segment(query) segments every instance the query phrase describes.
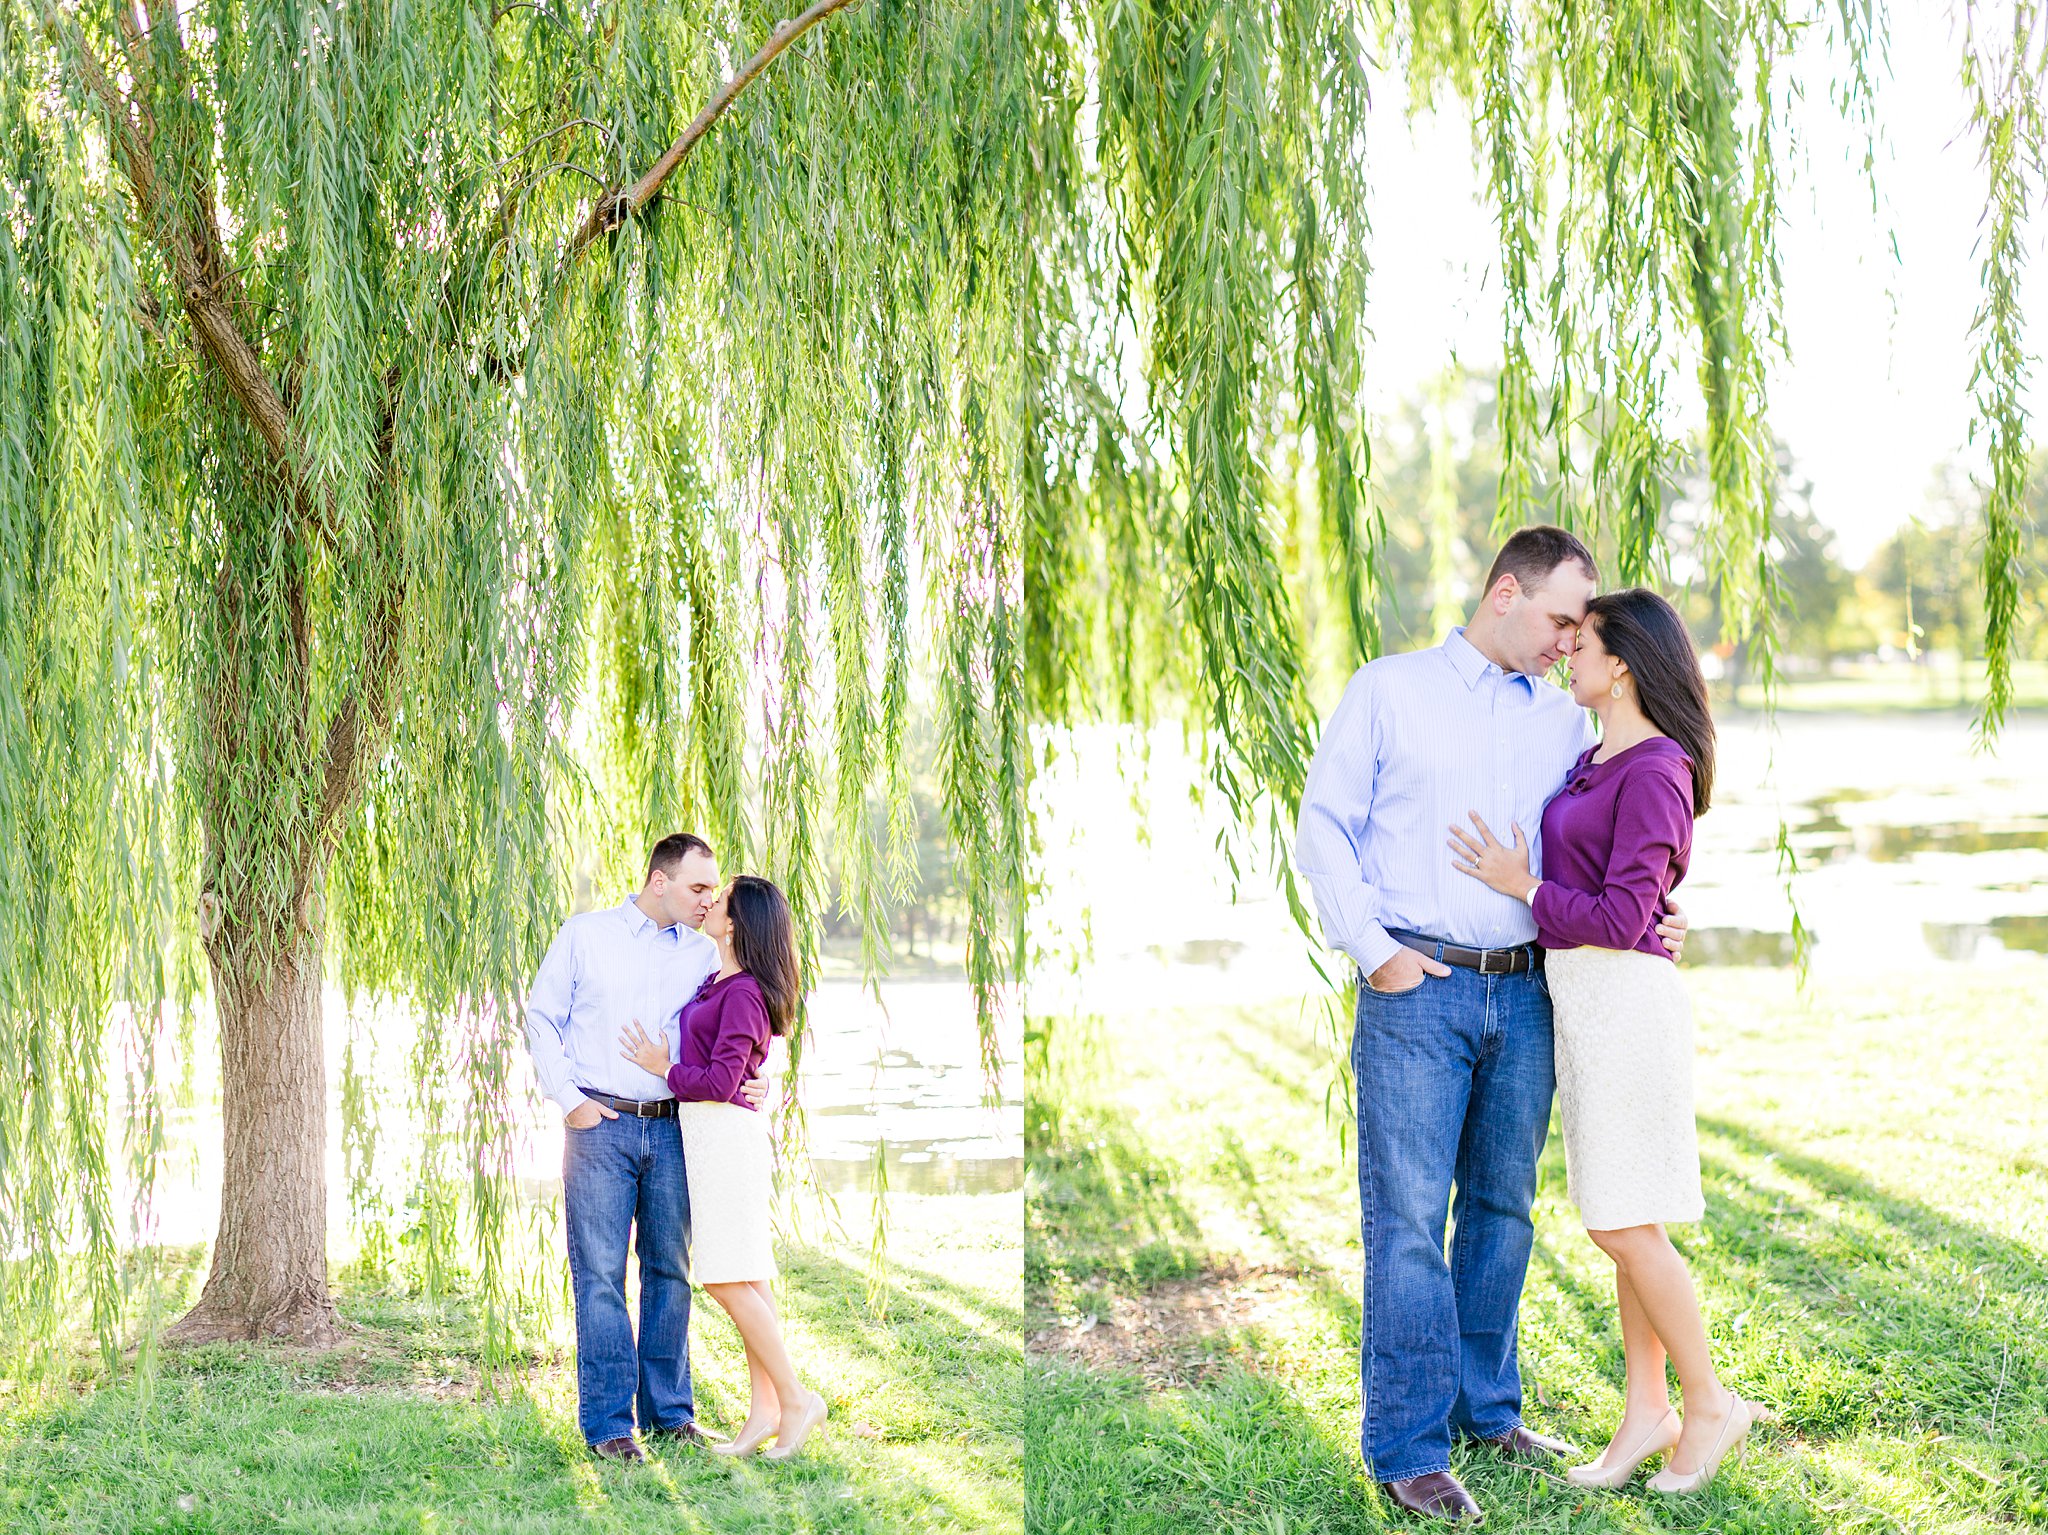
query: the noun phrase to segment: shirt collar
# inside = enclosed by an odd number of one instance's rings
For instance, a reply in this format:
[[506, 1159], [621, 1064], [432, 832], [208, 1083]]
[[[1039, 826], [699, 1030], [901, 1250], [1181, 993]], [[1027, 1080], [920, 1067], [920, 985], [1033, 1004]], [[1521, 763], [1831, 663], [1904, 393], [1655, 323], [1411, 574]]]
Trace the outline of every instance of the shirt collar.
[[1481, 653], [1465, 637], [1465, 626], [1456, 626], [1440, 647], [1468, 689], [1476, 688], [1481, 678], [1490, 673], [1520, 682], [1533, 694], [1535, 681], [1524, 674], [1505, 672]]
[[[628, 895], [616, 910], [630, 934], [637, 937], [646, 929], [655, 927], [655, 923], [637, 906], [635, 897]], [[656, 930], [662, 935], [678, 941], [680, 924], [673, 924], [668, 927]]]

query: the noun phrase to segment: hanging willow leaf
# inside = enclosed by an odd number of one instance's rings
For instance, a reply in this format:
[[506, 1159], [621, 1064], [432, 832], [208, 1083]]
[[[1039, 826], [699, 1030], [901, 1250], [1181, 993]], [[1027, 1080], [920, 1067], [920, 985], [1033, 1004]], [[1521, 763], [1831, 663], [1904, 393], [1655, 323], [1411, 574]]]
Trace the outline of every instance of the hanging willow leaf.
[[2032, 453], [2023, 399], [2029, 370], [2019, 298], [2028, 219], [2048, 193], [2048, 123], [2044, 123], [2042, 88], [2048, 73], [2048, 30], [2039, 4], [2014, 0], [2005, 32], [1995, 31], [1972, 5], [1967, 11], [1963, 81], [1969, 93], [1987, 175], [1987, 206], [1982, 273], [1983, 298], [1971, 330], [1979, 351], [1972, 380], [1976, 406], [1971, 437], [1988, 436], [1990, 467], [1981, 573], [1984, 596], [1987, 691], [1976, 723], [1981, 742], [1990, 743], [2013, 705], [2011, 668], [2017, 649], [2028, 475]]

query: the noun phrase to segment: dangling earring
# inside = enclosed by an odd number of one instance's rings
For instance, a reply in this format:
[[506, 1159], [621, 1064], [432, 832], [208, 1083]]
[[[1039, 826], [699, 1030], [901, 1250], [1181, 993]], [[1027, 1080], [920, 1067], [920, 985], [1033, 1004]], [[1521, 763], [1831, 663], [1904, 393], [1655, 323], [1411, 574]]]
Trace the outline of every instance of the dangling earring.
[[1623, 696], [1623, 685], [1618, 680], [1612, 685], [1611, 692], [1612, 697], [1616, 700], [1620, 700]]

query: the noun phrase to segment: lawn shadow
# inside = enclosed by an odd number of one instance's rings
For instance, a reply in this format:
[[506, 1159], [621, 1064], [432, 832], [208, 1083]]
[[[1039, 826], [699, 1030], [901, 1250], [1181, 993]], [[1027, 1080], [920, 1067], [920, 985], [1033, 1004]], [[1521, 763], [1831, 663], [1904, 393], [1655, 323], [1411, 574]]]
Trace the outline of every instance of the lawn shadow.
[[1125, 1120], [1090, 1106], [1068, 1106], [1059, 1118], [1058, 1133], [1050, 1142], [1029, 1145], [1025, 1272], [1028, 1286], [1040, 1288], [1098, 1280], [1123, 1287], [1190, 1275], [1200, 1268], [1205, 1250], [1200, 1223], [1179, 1194], [1174, 1167], [1150, 1152]]
[[[1321, 1104], [1330, 1068], [1329, 1055], [1284, 1034], [1262, 1031], [1258, 1038], [1261, 1049], [1255, 1051], [1233, 1034], [1223, 1042], [1246, 1074], [1258, 1079], [1283, 1097], [1302, 1107], [1315, 1108]], [[1299, 1067], [1291, 1072], [1281, 1070], [1272, 1060], [1272, 1049], [1276, 1046], [1290, 1050]]]
[[1329, 1321], [1355, 1342], [1362, 1327], [1362, 1304], [1357, 1277], [1348, 1271], [1340, 1272], [1330, 1268], [1319, 1251], [1301, 1239], [1272, 1208], [1263, 1191], [1263, 1183], [1234, 1127], [1226, 1126], [1220, 1132], [1221, 1154], [1216, 1164], [1229, 1172], [1230, 1190], [1240, 1207], [1253, 1217], [1263, 1235], [1274, 1244]]
[[877, 1368], [887, 1365], [897, 1385], [916, 1385], [939, 1410], [932, 1421], [950, 1421], [949, 1434], [1015, 1434], [1015, 1392], [1002, 1389], [983, 1402], [973, 1388], [1006, 1371], [1020, 1377], [1024, 1367], [1022, 1312], [1003, 1305], [989, 1306], [985, 1296], [946, 1278], [903, 1265], [892, 1265], [883, 1281], [880, 1314], [868, 1302], [869, 1275], [863, 1267], [812, 1249], [792, 1264], [786, 1309], [825, 1343]]
[[1982, 1436], [1988, 1432], [1997, 1403], [2048, 1408], [2048, 1346], [2040, 1330], [2040, 1309], [2048, 1292], [2048, 1263], [2033, 1249], [1884, 1189], [1857, 1172], [1795, 1150], [1728, 1119], [1702, 1118], [1704, 1172], [1711, 1193], [1703, 1243], [1685, 1243], [1693, 1268], [1746, 1298], [1747, 1315], [1764, 1308], [1782, 1333], [1780, 1380], [1788, 1423], [1806, 1433], [1827, 1434], [1885, 1425]]
[[890, 1275], [912, 1276], [926, 1290], [937, 1296], [945, 1297], [955, 1315], [989, 1332], [1018, 1332], [1025, 1325], [1022, 1307], [991, 1299], [987, 1293], [930, 1270], [892, 1260], [888, 1265]]
[[[1541, 1233], [1541, 1224], [1532, 1249], [1532, 1263], [1540, 1263], [1551, 1288], [1570, 1308], [1569, 1317], [1558, 1315], [1556, 1320], [1571, 1322], [1569, 1345], [1582, 1354], [1586, 1361], [1619, 1381], [1623, 1358], [1615, 1292], [1611, 1286], [1590, 1283], [1568, 1263], [1559, 1247]], [[1530, 1293], [1525, 1281], [1523, 1316], [1527, 1318]]]
[[[1732, 1119], [1700, 1119], [1707, 1210], [1701, 1223], [1672, 1230], [1698, 1282], [1718, 1362], [1732, 1385], [1776, 1409], [1780, 1421], [1758, 1431], [1758, 1472], [1718, 1481], [1696, 1509], [1703, 1528], [1743, 1523], [1775, 1531], [1837, 1528], [1847, 1508], [1895, 1526], [1879, 1505], [1937, 1507], [1956, 1520], [2025, 1518], [2043, 1497], [2040, 1463], [2048, 1442], [2048, 1356], [2039, 1325], [2048, 1279], [2041, 1252], [1879, 1186], [1862, 1174], [1794, 1149]], [[1620, 1390], [1623, 1360], [1612, 1295], [1587, 1281], [1556, 1247], [1539, 1236], [1540, 1271], [1562, 1303], [1551, 1314], [1568, 1325], [1567, 1350], [1579, 1349]]]
[[[479, 1531], [618, 1529], [896, 1531], [907, 1524], [973, 1531], [1017, 1519], [1022, 1363], [1018, 1321], [983, 1328], [898, 1280], [888, 1283], [888, 1338], [877, 1340], [867, 1323], [865, 1272], [825, 1254], [799, 1255], [788, 1308], [829, 1358], [853, 1353], [912, 1410], [871, 1429], [861, 1423], [862, 1394], [840, 1395], [831, 1423], [801, 1458], [782, 1466], [729, 1461], [689, 1447], [656, 1444], [643, 1468], [600, 1463], [589, 1455], [576, 1424], [574, 1367], [505, 1375], [499, 1400], [483, 1400], [472, 1390], [422, 1391], [405, 1371], [356, 1375], [358, 1348], [325, 1360], [309, 1351], [249, 1344], [184, 1351], [151, 1383], [125, 1379], [13, 1406], [0, 1437], [0, 1523], [12, 1531], [252, 1530], [288, 1527], [366, 1533], [441, 1521]], [[744, 1385], [731, 1389], [732, 1357], [712, 1371], [702, 1336], [694, 1331], [700, 1417], [729, 1423], [744, 1412]], [[379, 1295], [362, 1306], [382, 1318], [419, 1309]], [[434, 1330], [464, 1337], [458, 1305], [446, 1304]], [[830, 1395], [829, 1362], [808, 1364]], [[718, 1308], [699, 1295], [698, 1326]]]
[[1245, 1535], [1316, 1531], [1374, 1531], [1388, 1529], [1390, 1510], [1364, 1475], [1355, 1446], [1355, 1422], [1318, 1421], [1289, 1390], [1269, 1377], [1232, 1366], [1199, 1391], [1150, 1394], [1137, 1379], [1050, 1362], [1034, 1372], [1025, 1461], [1029, 1529], [1078, 1535], [1184, 1535], [1193, 1530]]

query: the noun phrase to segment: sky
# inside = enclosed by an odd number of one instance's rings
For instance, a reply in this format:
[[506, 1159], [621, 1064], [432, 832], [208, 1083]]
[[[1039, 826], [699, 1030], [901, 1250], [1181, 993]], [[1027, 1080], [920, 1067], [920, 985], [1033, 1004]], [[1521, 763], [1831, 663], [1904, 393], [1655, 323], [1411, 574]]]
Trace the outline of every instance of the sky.
[[[1863, 130], [1843, 120], [1823, 86], [1835, 64], [1824, 28], [1808, 29], [1798, 67], [1809, 93], [1793, 110], [1802, 147], [1787, 169], [1781, 242], [1791, 354], [1769, 376], [1771, 423], [1813, 485], [1812, 509], [1837, 534], [1837, 558], [1858, 567], [1892, 531], [1925, 509], [1939, 469], [1951, 460], [1981, 466], [1984, 447], [1970, 445], [1971, 320], [1978, 304], [1985, 181], [1959, 71], [1962, 37], [1949, 7], [1934, 0], [1893, 0], [1887, 70], [1879, 85], [1878, 211], [1862, 168]], [[1500, 299], [1494, 273], [1497, 239], [1465, 120], [1439, 112], [1404, 123], [1399, 81], [1383, 71], [1375, 76], [1375, 122], [1390, 123], [1369, 143], [1373, 274], [1368, 298], [1370, 407], [1378, 414], [1413, 394], [1455, 354], [1468, 368], [1490, 368], [1500, 356]], [[2048, 327], [2048, 286], [2039, 256], [2048, 217], [2037, 217], [2028, 235], [2034, 259], [2024, 293], [2031, 353], [2038, 358]], [[2036, 423], [2048, 401], [2037, 363], [2027, 398]]]

